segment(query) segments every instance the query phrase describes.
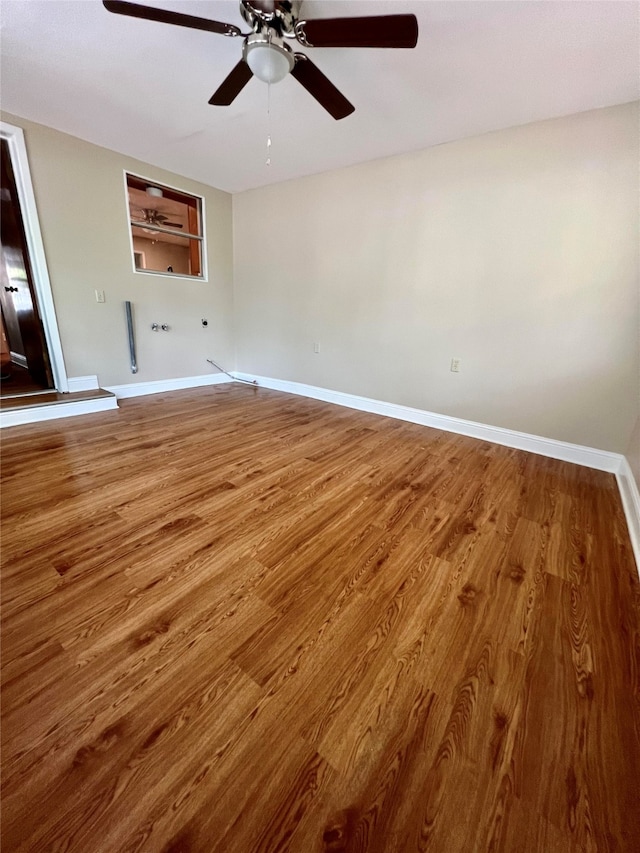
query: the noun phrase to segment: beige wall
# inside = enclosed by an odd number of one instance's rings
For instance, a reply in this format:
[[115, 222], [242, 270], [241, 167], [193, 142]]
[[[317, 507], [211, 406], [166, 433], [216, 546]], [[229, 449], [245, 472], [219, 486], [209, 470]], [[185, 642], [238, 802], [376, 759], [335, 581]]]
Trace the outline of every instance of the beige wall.
[[[631, 104], [533, 124], [236, 195], [233, 200], [237, 367], [242, 371], [306, 383], [612, 451], [626, 453], [639, 410], [638, 104]], [[449, 372], [451, 358], [461, 358], [461, 373]]]
[[[4, 113], [2, 120], [23, 127], [67, 372], [69, 376], [97, 374], [102, 385], [140, 382], [211, 373], [208, 356], [225, 366], [233, 366], [232, 315], [233, 285], [231, 195], [26, 120]], [[205, 197], [208, 256], [208, 282], [133, 273], [123, 175], [124, 169]], [[136, 330], [139, 373], [130, 373], [123, 301], [132, 301]], [[152, 322], [168, 323], [172, 330], [168, 333], [153, 333], [150, 328]], [[94, 290], [105, 290], [106, 303], [97, 304]], [[206, 330], [200, 325], [203, 316], [210, 322]]]
[[638, 417], [630, 440], [626, 455], [637, 485], [640, 490], [640, 417]]

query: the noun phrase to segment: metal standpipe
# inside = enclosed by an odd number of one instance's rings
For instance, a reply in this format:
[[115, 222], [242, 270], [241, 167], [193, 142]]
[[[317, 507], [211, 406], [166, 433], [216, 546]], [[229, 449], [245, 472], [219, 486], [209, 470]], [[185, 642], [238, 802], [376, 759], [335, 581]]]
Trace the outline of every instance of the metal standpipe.
[[135, 349], [135, 343], [131, 301], [125, 301], [125, 309], [127, 325], [129, 349], [130, 354], [131, 370], [133, 374], [137, 373], [138, 368], [137, 365]]

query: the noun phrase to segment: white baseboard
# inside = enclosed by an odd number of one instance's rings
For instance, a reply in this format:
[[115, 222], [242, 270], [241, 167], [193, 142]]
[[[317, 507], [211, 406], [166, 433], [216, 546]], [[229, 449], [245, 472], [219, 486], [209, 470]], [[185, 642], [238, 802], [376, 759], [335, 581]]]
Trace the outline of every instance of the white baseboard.
[[68, 402], [38, 406], [33, 406], [25, 409], [7, 410], [0, 412], [0, 427], [2, 428], [27, 424], [106, 411], [118, 408], [116, 397], [103, 397], [84, 401]]
[[411, 422], [446, 431], [451, 432], [569, 462], [613, 473], [617, 472], [622, 458], [619, 454], [479, 423], [427, 411], [298, 383], [241, 373], [234, 373], [238, 378], [256, 382], [260, 386], [308, 397], [368, 412]]
[[111, 386], [105, 386], [105, 390], [112, 392], [119, 398], [127, 398], [212, 385], [225, 383], [233, 381], [224, 374], [208, 374], [197, 376], [126, 384]]
[[28, 365], [27, 360], [25, 355], [12, 351], [10, 351], [11, 362], [23, 367], [23, 368], [28, 369]]
[[610, 452], [488, 425], [408, 407], [326, 389], [304, 384], [238, 372], [233, 372], [238, 379], [257, 382], [259, 386], [307, 397], [355, 409], [398, 419], [458, 434], [615, 474], [619, 487], [637, 567], [640, 576], [640, 495], [628, 462], [622, 454]]
[[98, 378], [96, 375], [85, 375], [87, 376], [68, 377], [68, 392], [80, 392], [99, 389]]
[[628, 460], [623, 455], [616, 477], [626, 518], [629, 533], [639, 573], [640, 575], [640, 493]]

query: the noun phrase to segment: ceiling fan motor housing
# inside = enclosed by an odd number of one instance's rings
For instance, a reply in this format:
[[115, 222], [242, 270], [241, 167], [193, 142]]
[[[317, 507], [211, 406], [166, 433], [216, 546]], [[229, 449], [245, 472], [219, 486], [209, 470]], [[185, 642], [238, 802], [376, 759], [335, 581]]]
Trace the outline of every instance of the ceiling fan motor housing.
[[299, 19], [302, 0], [240, 0], [240, 13], [255, 34], [268, 30], [281, 37], [295, 37], [295, 25]]

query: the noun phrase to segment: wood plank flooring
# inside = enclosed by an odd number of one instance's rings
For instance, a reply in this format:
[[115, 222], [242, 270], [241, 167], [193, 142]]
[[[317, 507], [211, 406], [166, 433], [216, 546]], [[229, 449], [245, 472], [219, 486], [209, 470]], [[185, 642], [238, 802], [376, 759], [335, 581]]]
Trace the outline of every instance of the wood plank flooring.
[[614, 476], [446, 433], [262, 389], [231, 384], [122, 401], [118, 411], [4, 430], [2, 446], [2, 850], [94, 853], [385, 853], [498, 851], [529, 853], [640, 850], [640, 589]]
[[79, 402], [104, 398], [112, 398], [116, 395], [103, 389], [93, 389], [85, 391], [60, 393], [54, 390], [34, 391], [14, 396], [8, 396], [0, 397], [0, 408], [4, 411], [22, 409], [28, 409], [34, 407], [60, 405], [75, 402]]
[[22, 366], [9, 361], [7, 364], [3, 362], [2, 373], [2, 377], [0, 380], [0, 400], [17, 395], [29, 394], [42, 392], [44, 389], [42, 385], [33, 379], [28, 369]]

